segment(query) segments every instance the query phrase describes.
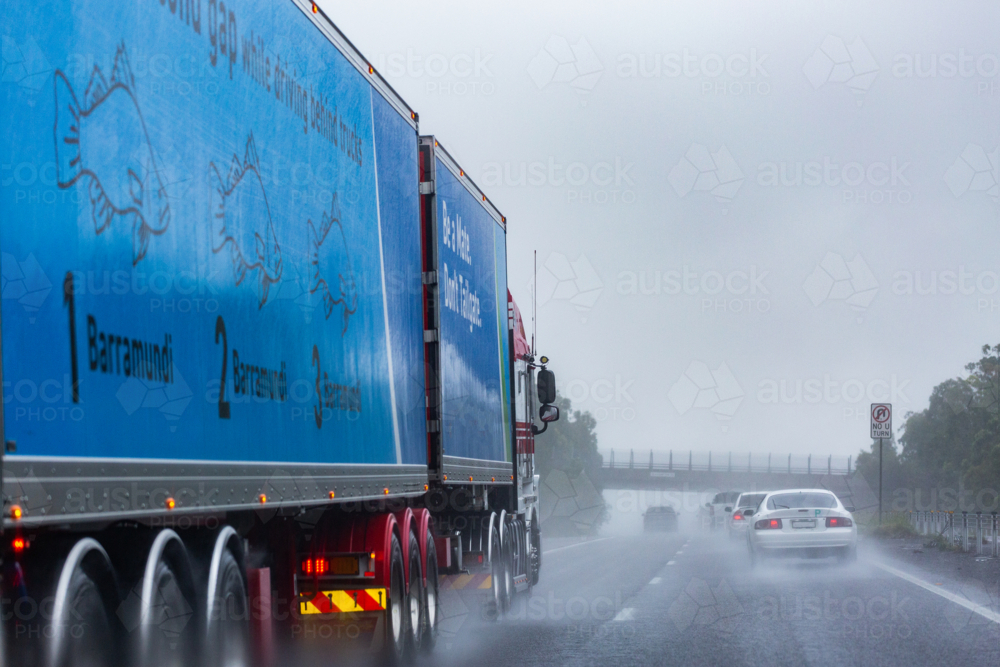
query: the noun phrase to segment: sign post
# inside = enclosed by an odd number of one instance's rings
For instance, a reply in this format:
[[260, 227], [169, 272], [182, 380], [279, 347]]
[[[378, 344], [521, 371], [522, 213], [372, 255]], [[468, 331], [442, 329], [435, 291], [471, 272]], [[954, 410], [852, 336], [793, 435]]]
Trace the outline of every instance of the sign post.
[[879, 525], [882, 525], [882, 502], [883, 438], [892, 438], [892, 408], [891, 404], [885, 403], [873, 403], [871, 406], [871, 439], [878, 439], [879, 445], [879, 484], [878, 499]]

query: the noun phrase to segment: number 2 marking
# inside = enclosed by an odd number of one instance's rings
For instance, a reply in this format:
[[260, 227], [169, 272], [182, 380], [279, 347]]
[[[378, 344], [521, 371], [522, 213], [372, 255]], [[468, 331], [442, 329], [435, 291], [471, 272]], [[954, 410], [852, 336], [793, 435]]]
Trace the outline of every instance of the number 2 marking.
[[228, 346], [225, 325], [221, 315], [217, 318], [215, 330], [215, 343], [218, 345], [220, 334], [222, 338], [223, 350], [222, 363], [218, 409], [220, 419], [230, 419], [230, 403], [225, 398], [227, 368]]

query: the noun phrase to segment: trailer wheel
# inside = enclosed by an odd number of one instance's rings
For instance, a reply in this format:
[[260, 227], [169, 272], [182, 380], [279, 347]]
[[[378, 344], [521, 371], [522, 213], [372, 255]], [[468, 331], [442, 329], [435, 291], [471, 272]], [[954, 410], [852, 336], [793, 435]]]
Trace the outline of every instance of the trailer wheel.
[[120, 637], [109, 606], [118, 595], [113, 569], [104, 549], [94, 539], [86, 538], [77, 543], [68, 556], [58, 581], [53, 609], [52, 626], [62, 631], [53, 633], [48, 649], [48, 666], [55, 667], [83, 666], [88, 667], [111, 667], [121, 662], [116, 650], [120, 645]]
[[138, 615], [139, 639], [137, 660], [139, 667], [187, 667], [196, 663], [196, 644], [197, 622], [195, 618], [196, 598], [186, 548], [174, 530], [166, 529], [158, 534], [149, 552], [143, 576], [137, 587], [139, 595]]
[[407, 652], [412, 655], [419, 647], [423, 625], [424, 607], [424, 595], [423, 574], [424, 570], [421, 563], [419, 543], [416, 534], [411, 531], [408, 543], [409, 581], [407, 592], [406, 608], [408, 615], [406, 626], [406, 638]]
[[438, 566], [435, 542], [432, 532], [428, 529], [426, 543], [426, 565], [424, 570], [426, 579], [423, 603], [424, 607], [423, 620], [420, 637], [420, 647], [423, 651], [428, 653], [432, 651], [436, 643], [438, 631], [439, 607], [439, 595]]
[[223, 545], [218, 559], [213, 562], [213, 582], [210, 578], [208, 593], [206, 621], [207, 627], [205, 647], [209, 657], [205, 664], [221, 667], [247, 667], [250, 663], [247, 595], [243, 571], [232, 551]]
[[386, 618], [386, 639], [384, 651], [386, 661], [392, 664], [397, 664], [402, 661], [407, 640], [408, 620], [404, 566], [402, 551], [398, 537], [394, 533], [391, 538], [390, 551], [390, 580], [388, 584]]

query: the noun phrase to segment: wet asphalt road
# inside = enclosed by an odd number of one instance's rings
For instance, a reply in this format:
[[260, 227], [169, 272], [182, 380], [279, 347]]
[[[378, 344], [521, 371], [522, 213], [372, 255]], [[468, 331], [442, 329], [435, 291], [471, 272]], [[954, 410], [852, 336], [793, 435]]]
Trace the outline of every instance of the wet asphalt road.
[[[445, 618], [441, 642], [430, 664], [477, 665], [708, 665], [984, 665], [1000, 663], [1000, 618], [996, 586], [987, 583], [965, 584], [893, 559], [874, 547], [861, 545], [858, 564], [842, 565], [826, 560], [786, 560], [751, 571], [742, 543], [727, 541], [724, 535], [701, 532], [604, 539], [578, 544], [549, 540], [545, 545], [542, 579], [529, 596], [522, 593], [508, 617], [496, 624], [483, 618], [475, 594], [443, 596]], [[921, 587], [921, 583], [954, 598], [950, 599]], [[990, 620], [968, 608], [980, 609]], [[878, 564], [897, 569], [896, 575]]]

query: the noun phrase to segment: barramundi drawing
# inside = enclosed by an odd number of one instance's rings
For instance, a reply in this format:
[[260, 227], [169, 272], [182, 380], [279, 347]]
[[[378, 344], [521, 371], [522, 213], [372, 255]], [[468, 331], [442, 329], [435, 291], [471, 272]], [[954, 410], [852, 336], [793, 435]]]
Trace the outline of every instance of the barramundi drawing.
[[133, 266], [145, 257], [152, 236], [163, 234], [169, 226], [171, 213], [167, 194], [157, 167], [154, 152], [135, 93], [135, 84], [124, 43], [117, 48], [110, 78], [106, 78], [100, 67], [95, 65], [81, 101], [62, 70], [55, 71], [54, 80], [56, 110], [54, 132], [58, 187], [68, 189], [78, 182], [87, 183], [95, 234], [115, 233], [117, 228], [130, 228], [132, 236]]
[[342, 336], [347, 330], [350, 318], [357, 310], [357, 289], [352, 269], [346, 236], [341, 223], [341, 216], [336, 193], [334, 193], [329, 212], [324, 211], [318, 227], [309, 219], [311, 276], [309, 290], [311, 294], [319, 293], [323, 300], [326, 320], [330, 318], [335, 307], [339, 305], [342, 309], [343, 325]]
[[252, 132], [248, 138], [243, 159], [234, 154], [225, 177], [213, 161], [209, 167], [210, 190], [209, 197], [212, 249], [214, 253], [222, 252], [228, 245], [236, 284], [240, 286], [249, 274], [257, 273], [256, 280], [260, 309], [267, 303], [271, 285], [281, 280], [282, 254], [276, 236], [269, 206], [260, 172], [260, 164]]

